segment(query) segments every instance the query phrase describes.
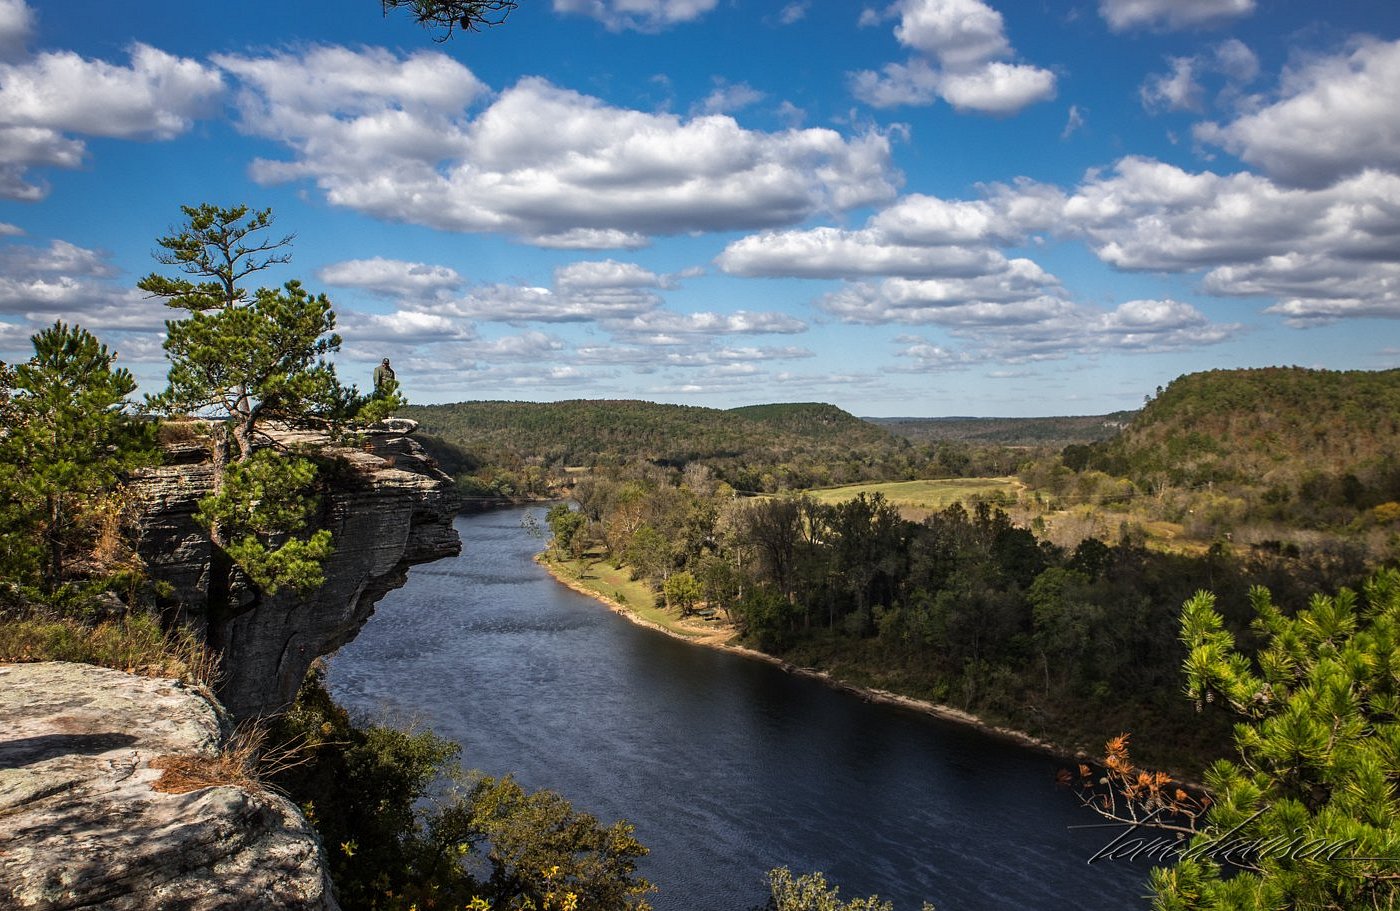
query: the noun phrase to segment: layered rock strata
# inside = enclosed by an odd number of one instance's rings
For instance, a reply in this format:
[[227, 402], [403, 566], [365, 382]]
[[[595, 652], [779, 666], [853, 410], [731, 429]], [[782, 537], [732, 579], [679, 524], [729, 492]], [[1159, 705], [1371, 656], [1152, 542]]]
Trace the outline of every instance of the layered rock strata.
[[407, 436], [413, 422], [402, 422], [404, 426], [368, 434], [359, 448], [335, 447], [313, 434], [282, 432], [273, 435], [278, 447], [309, 447], [318, 451], [329, 467], [318, 526], [333, 533], [334, 553], [324, 566], [326, 584], [306, 597], [287, 589], [271, 597], [250, 595], [234, 611], [210, 613], [207, 608], [211, 547], [206, 531], [192, 518], [199, 500], [210, 493], [214, 474], [202, 446], [171, 447], [167, 465], [142, 472], [134, 483], [142, 512], [138, 548], [153, 577], [171, 586], [170, 602], [182, 621], [199, 628], [222, 657], [221, 700], [237, 719], [276, 713], [290, 703], [312, 661], [353, 639], [385, 593], [404, 584], [408, 567], [459, 553], [461, 544], [452, 525], [457, 506], [450, 478], [435, 467], [417, 443]]

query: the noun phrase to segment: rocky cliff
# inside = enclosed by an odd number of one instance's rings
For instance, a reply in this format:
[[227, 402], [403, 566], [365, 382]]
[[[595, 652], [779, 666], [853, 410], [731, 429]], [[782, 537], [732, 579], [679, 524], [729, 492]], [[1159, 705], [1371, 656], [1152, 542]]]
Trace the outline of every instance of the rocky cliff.
[[0, 908], [39, 911], [101, 911], [280, 909], [291, 911], [338, 911], [315, 834], [289, 800], [256, 787], [175, 781], [162, 769], [174, 756], [197, 767], [217, 767], [226, 727], [211, 702], [175, 681], [138, 677], [113, 670], [77, 664], [45, 663], [0, 667]]
[[135, 483], [141, 514], [138, 549], [154, 578], [171, 584], [170, 610], [182, 620], [202, 630], [209, 643], [223, 654], [219, 697], [237, 719], [278, 712], [290, 703], [312, 661], [353, 639], [385, 593], [403, 584], [409, 566], [457, 554], [461, 546], [452, 524], [456, 505], [450, 478], [435, 467], [408, 434], [415, 425], [405, 421], [366, 435], [363, 446], [334, 448], [313, 434], [281, 432], [274, 435], [279, 447], [315, 446], [330, 465], [318, 525], [333, 531], [335, 552], [324, 567], [327, 584], [307, 597], [288, 590], [271, 597], [251, 596], [231, 615], [211, 616], [206, 610], [211, 545], [205, 532], [192, 518], [197, 502], [211, 491], [212, 469], [201, 445], [168, 446], [167, 465], [141, 472]]

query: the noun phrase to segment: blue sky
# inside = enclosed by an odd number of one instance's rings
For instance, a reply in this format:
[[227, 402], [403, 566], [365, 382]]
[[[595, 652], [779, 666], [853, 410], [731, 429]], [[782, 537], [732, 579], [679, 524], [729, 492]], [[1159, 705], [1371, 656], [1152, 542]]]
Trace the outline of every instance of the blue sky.
[[0, 359], [24, 358], [30, 334], [57, 318], [82, 323], [115, 348], [147, 392], [161, 388], [163, 307], [133, 288], [184, 203], [272, 207], [280, 231], [296, 233], [292, 264], [262, 275], [268, 285], [295, 277], [334, 300], [344, 343], [337, 362], [343, 378], [365, 385], [374, 362], [390, 356], [411, 400], [631, 398], [719, 407], [775, 401], [829, 401], [863, 416], [1088, 414], [1138, 406], [1150, 391], [1187, 371], [1282, 364], [1361, 370], [1400, 367], [1400, 5], [1388, 0], [895, 0], [523, 0], [505, 26], [444, 41], [371, 0], [189, 3], [0, 0]]

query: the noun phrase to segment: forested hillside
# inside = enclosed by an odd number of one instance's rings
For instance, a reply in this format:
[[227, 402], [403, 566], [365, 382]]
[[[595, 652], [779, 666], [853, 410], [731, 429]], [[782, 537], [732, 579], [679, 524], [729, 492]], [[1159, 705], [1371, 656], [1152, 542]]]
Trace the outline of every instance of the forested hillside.
[[1248, 515], [1305, 526], [1338, 525], [1353, 521], [1361, 513], [1400, 499], [1400, 370], [1337, 372], [1293, 367], [1212, 371], [1181, 376], [1158, 394], [1120, 436], [1078, 454], [1066, 452], [1066, 460], [1074, 469], [1086, 465], [1132, 479], [1142, 490], [1155, 491], [1170, 487], [1207, 488], [1242, 499]]
[[1104, 415], [1019, 418], [971, 417], [905, 417], [867, 418], [870, 422], [900, 436], [922, 442], [943, 442], [947, 441], [1022, 446], [1062, 446], [1100, 442], [1112, 438], [1131, 422], [1137, 412], [1121, 411]]
[[552, 403], [476, 402], [410, 407], [401, 413], [421, 423], [420, 437], [448, 471], [462, 479], [468, 494], [533, 493], [562, 469], [643, 463], [679, 468], [699, 462], [737, 490], [767, 492], [868, 481], [1011, 473], [1018, 458], [995, 448], [947, 444], [937, 447], [917, 445], [829, 404], [807, 403], [762, 405], [723, 410], [635, 401], [578, 400]]
[[884, 446], [893, 442], [891, 433], [870, 422], [857, 417], [833, 405], [821, 403], [783, 403], [746, 406], [732, 409], [721, 413], [740, 417], [754, 425], [754, 429], [767, 433], [784, 433], [829, 443], [840, 440], [855, 444]]

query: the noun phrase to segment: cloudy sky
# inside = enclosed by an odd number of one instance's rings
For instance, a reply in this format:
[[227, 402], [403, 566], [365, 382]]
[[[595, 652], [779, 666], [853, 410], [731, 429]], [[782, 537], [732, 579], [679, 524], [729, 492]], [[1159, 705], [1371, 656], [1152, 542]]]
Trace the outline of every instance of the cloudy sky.
[[1140, 405], [1145, 394], [1187, 371], [1275, 364], [1372, 369], [1400, 366], [1400, 3], [1384, 0], [525, 0], [504, 26], [439, 43], [403, 15], [383, 16], [376, 0], [244, 0], [190, 5], [187, 0], [0, 0], [0, 359], [23, 358], [32, 332], [58, 318], [85, 324], [118, 351], [148, 392], [162, 387], [162, 306], [133, 288], [153, 268], [154, 239], [178, 223], [181, 203], [272, 207], [279, 232], [296, 233], [291, 264], [261, 275], [267, 285], [295, 277], [335, 301], [342, 336], [341, 375], [364, 385], [374, 362], [390, 356], [411, 400], [633, 398], [721, 407], [772, 401], [829, 401], [860, 415], [1029, 415], [1098, 413]]

